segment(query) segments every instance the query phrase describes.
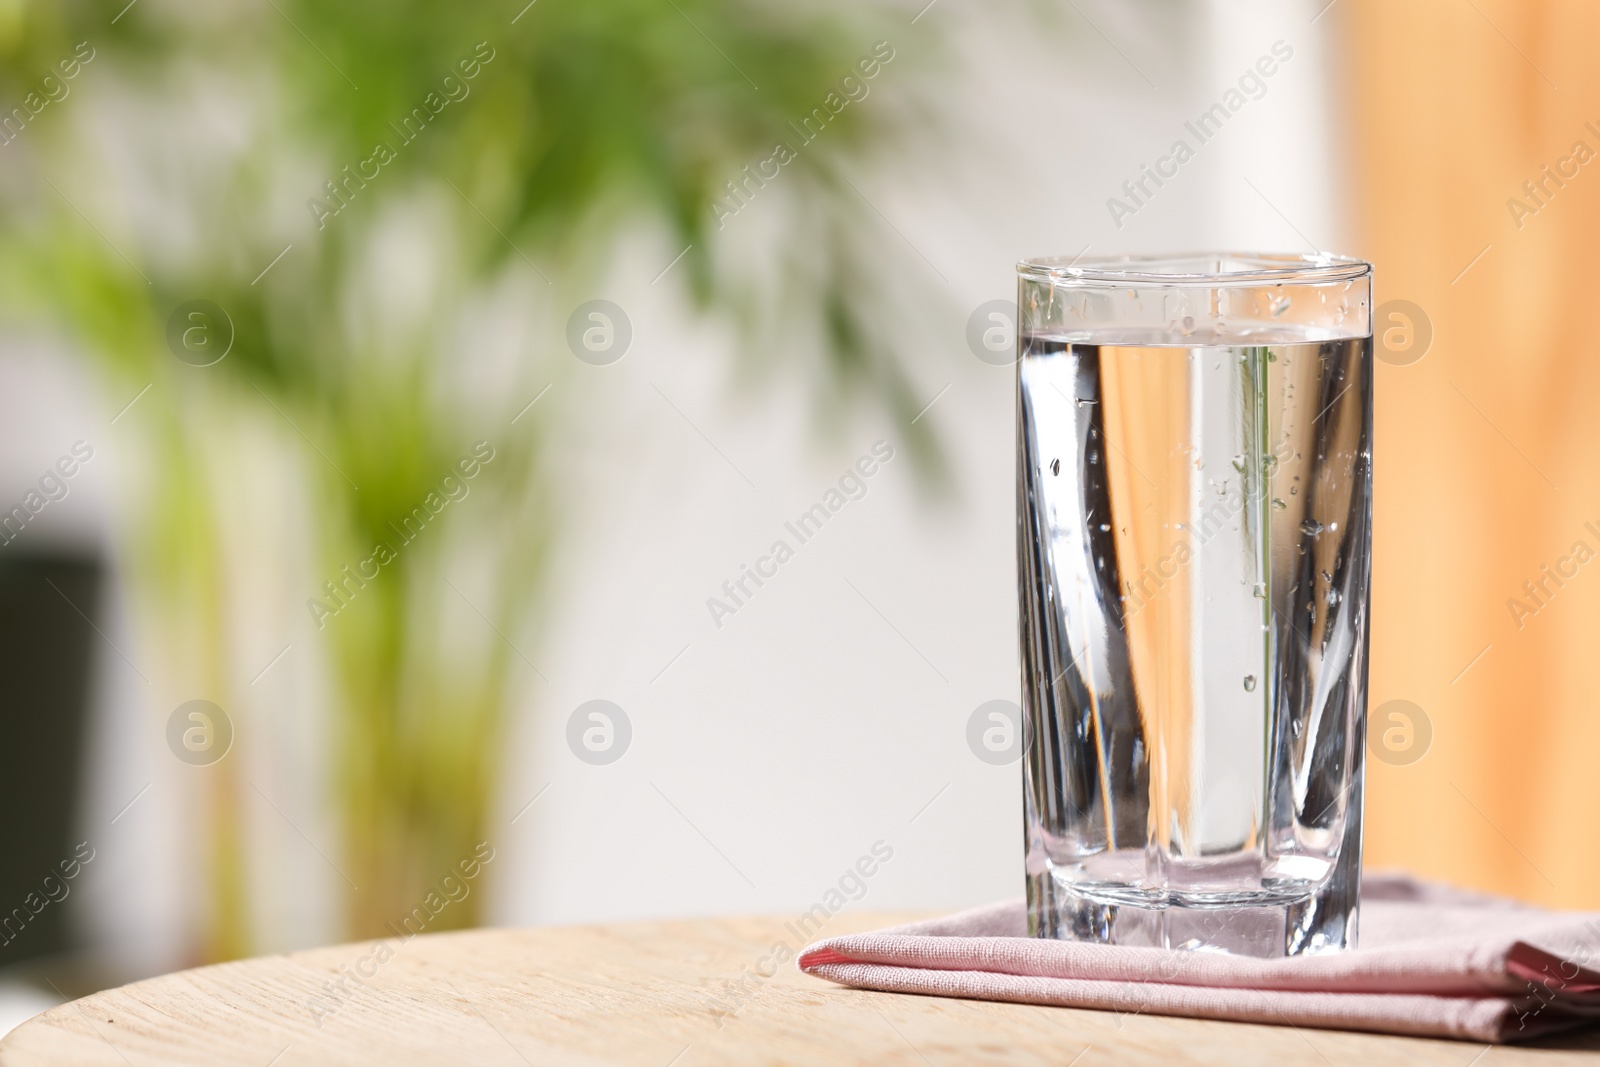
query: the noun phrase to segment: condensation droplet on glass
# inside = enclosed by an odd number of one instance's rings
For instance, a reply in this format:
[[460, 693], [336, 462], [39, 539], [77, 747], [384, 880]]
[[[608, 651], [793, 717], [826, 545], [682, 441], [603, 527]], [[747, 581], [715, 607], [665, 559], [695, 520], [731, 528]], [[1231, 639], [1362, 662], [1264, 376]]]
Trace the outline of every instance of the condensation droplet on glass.
[[1326, 582], [1332, 583], [1334, 577], [1327, 571], [1323, 570], [1319, 572], [1321, 576]]
[[1341, 601], [1341, 592], [1336, 588], [1330, 587], [1327, 593], [1327, 603], [1331, 606], [1335, 606]]
[[1253, 594], [1255, 598], [1264, 600], [1266, 597], [1266, 586], [1262, 583], [1256, 583], [1253, 588]]
[[1325, 528], [1321, 523], [1313, 519], [1308, 518], [1303, 520], [1300, 527], [1302, 532], [1308, 536], [1314, 537], [1320, 535]]
[[1289, 490], [1290, 495], [1297, 495], [1297, 487], [1291, 486]]
[[1245, 675], [1243, 681], [1243, 687], [1248, 692], [1252, 692], [1256, 689], [1257, 679], [1252, 673], [1251, 675]]
[[1054, 458], [1050, 464], [1050, 468], [1053, 475], [1058, 476], [1060, 468], [1060, 462], [1059, 458]]
[[1109, 532], [1111, 528], [1110, 524], [1103, 523], [1099, 525], [1099, 530], [1102, 532]]
[[1273, 497], [1271, 502], [1273, 507], [1279, 510], [1283, 510], [1287, 508], [1287, 503], [1280, 498]]
[[1233, 457], [1232, 462], [1233, 467], [1241, 474], [1245, 473], [1246, 468], [1243, 454]]
[[1286, 296], [1279, 295], [1272, 298], [1269, 302], [1269, 307], [1273, 316], [1278, 317], [1292, 305], [1292, 299]]

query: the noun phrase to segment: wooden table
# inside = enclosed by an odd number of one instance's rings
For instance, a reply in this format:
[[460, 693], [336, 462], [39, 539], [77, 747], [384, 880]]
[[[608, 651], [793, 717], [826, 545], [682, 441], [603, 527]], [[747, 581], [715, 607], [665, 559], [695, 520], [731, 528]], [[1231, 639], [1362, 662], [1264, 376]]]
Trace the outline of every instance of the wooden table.
[[[1600, 1062], [1600, 1038], [1587, 1036], [1537, 1047], [1485, 1047], [1466, 1043], [852, 991], [770, 963], [775, 944], [799, 945], [781, 918], [752, 918], [565, 928], [498, 929], [420, 936], [385, 953], [370, 944], [335, 946], [175, 973], [82, 998], [29, 1020], [0, 1043], [0, 1067], [194, 1065], [234, 1064], [261, 1067], [440, 1064], [495, 1065], [636, 1064], [645, 1067], [699, 1067], [706, 1064], [849, 1064], [920, 1067], [978, 1063], [1091, 1067], [1104, 1064], [1312, 1064], [1322, 1067], [1380, 1067], [1403, 1064], [1487, 1067]], [[843, 913], [828, 923], [828, 935], [875, 928], [915, 916]]]

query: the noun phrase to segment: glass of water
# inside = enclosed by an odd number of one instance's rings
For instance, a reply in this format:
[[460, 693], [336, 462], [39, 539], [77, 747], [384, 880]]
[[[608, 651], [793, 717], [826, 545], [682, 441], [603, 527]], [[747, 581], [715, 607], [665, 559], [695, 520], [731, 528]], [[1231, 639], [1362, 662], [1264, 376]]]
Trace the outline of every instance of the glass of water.
[[1229, 253], [1074, 261], [1041, 258], [1018, 264], [1018, 568], [1027, 758], [1024, 764], [1029, 925], [1035, 936], [1273, 957], [1335, 951], [1355, 947], [1359, 896], [1370, 567], [1372, 350], [1369, 263], [1341, 257]]

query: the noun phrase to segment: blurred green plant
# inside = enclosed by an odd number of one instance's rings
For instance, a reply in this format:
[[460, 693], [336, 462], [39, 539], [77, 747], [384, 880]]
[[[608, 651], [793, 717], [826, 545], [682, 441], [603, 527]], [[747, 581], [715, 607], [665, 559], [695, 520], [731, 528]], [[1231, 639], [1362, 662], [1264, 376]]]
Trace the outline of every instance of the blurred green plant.
[[[497, 455], [474, 485], [476, 515], [406, 547], [327, 624], [338, 683], [337, 766], [350, 937], [383, 935], [486, 832], [503, 727], [562, 516], [550, 505], [538, 416], [510, 428], [506, 419], [564, 366], [560, 311], [589, 296], [626, 234], [662, 233], [686, 253], [670, 277], [695, 307], [735, 326], [744, 378], [786, 363], [810, 364], [816, 411], [830, 418], [858, 397], [886, 408], [928, 473], [941, 467], [903, 366], [908, 340], [892, 309], [924, 271], [846, 178], [919, 123], [905, 100], [850, 103], [840, 84], [883, 41], [895, 57], [876, 84], [902, 79], [940, 53], [929, 24], [913, 29], [905, 12], [871, 4], [793, 8], [751, 0], [561, 0], [463, 5], [394, 0], [99, 4], [13, 0], [0, 6], [0, 105], [26, 111], [0, 152], [0, 299], [9, 320], [66, 333], [104, 368], [113, 396], [152, 386], [134, 423], [147, 429], [155, 473], [135, 547], [150, 599], [165, 606], [193, 657], [194, 686], [226, 707], [256, 664], [239, 664], [228, 630], [239, 591], [228, 587], [239, 449], [218, 444], [262, 426], [299, 450], [322, 572], [332, 575], [386, 541], [475, 439], [489, 439]], [[473, 303], [508, 286], [551, 308], [548, 350], [524, 357], [484, 403], [461, 390], [463, 325]], [[224, 959], [250, 950], [237, 759], [211, 767], [210, 906], [203, 956]], [[233, 321], [232, 349], [204, 370], [179, 363], [163, 340], [169, 313], [195, 296], [215, 301]], [[450, 237], [405, 253], [430, 261], [425, 298], [382, 293], [398, 232], [433, 219]], [[791, 148], [759, 223], [712, 208], [781, 142]], [[82, 41], [96, 54], [57, 100], [31, 110], [40, 85]], [[463, 657], [446, 624], [463, 602], [496, 629]], [[480, 894], [441, 914], [438, 927], [472, 924]], [[798, 124], [821, 108], [827, 129], [805, 144]], [[450, 579], [477, 571], [487, 601]]]

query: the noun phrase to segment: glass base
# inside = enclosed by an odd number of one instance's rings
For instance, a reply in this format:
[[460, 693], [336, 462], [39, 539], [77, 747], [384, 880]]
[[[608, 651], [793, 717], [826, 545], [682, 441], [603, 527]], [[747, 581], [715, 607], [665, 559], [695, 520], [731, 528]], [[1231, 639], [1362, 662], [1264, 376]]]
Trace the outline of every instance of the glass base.
[[1339, 870], [1321, 885], [1298, 892], [1235, 893], [1209, 901], [1191, 899], [1133, 904], [1126, 890], [1068, 879], [1052, 868], [1027, 876], [1029, 925], [1032, 936], [1086, 942], [1190, 951], [1209, 951], [1264, 958], [1320, 954], [1356, 948], [1358, 896], [1354, 883]]

